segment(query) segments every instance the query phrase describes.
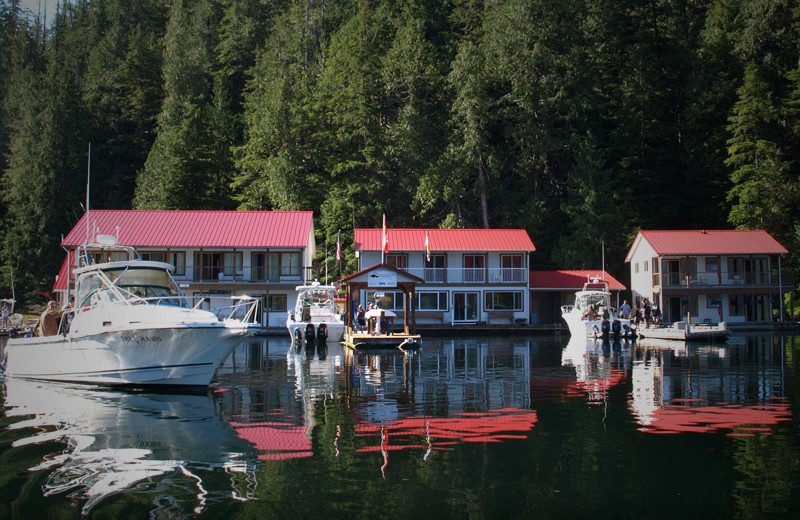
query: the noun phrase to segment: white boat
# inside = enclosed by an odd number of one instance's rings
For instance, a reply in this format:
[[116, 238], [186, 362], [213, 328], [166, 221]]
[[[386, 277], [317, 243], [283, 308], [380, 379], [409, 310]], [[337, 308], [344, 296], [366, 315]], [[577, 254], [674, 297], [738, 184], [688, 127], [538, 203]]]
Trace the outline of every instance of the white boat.
[[633, 328], [629, 319], [620, 315], [618, 310], [611, 305], [611, 296], [607, 282], [598, 278], [589, 278], [581, 291], [576, 292], [574, 304], [562, 306], [562, 318], [566, 321], [572, 337], [590, 337], [594, 338], [611, 335], [622, 337], [630, 336], [634, 334]]
[[142, 260], [132, 247], [117, 245], [114, 236], [97, 236], [98, 244], [87, 244], [78, 249], [79, 266], [75, 268], [74, 308], [64, 309], [56, 334], [44, 336], [13, 337], [8, 340], [3, 357], [6, 376], [34, 379], [108, 385], [161, 385], [204, 386], [209, 384], [220, 365], [246, 336], [254, 331], [257, 300], [247, 297], [235, 297], [213, 311], [201, 309], [203, 305], [210, 306], [208, 300], [202, 299], [194, 306], [190, 305], [171, 276], [173, 266], [167, 263]]
[[335, 302], [336, 288], [331, 285], [321, 285], [316, 281], [309, 285], [296, 286], [297, 300], [294, 311], [289, 313], [287, 320], [287, 327], [293, 342], [322, 340], [334, 342], [339, 342], [343, 339], [344, 327], [344, 321], [337, 311]]

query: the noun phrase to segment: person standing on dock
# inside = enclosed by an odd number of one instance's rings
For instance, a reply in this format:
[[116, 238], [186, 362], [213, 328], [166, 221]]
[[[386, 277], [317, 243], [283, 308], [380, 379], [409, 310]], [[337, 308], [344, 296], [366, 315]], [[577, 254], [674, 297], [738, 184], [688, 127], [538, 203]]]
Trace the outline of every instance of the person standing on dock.
[[620, 308], [620, 316], [624, 318], [629, 318], [630, 316], [631, 308], [629, 304], [628, 305], [627, 300], [623, 300], [623, 303]]

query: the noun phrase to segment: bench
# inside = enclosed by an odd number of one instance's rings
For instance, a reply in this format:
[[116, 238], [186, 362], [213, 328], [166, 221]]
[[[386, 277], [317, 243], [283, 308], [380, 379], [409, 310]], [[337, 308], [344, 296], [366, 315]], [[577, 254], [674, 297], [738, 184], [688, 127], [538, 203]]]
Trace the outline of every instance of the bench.
[[415, 315], [418, 324], [421, 320], [425, 323], [437, 323], [444, 324], [444, 311], [422, 311], [416, 310]]
[[487, 310], [489, 324], [495, 324], [500, 322], [505, 323], [512, 324], [514, 323], [515, 313], [514, 311], [504, 310]]

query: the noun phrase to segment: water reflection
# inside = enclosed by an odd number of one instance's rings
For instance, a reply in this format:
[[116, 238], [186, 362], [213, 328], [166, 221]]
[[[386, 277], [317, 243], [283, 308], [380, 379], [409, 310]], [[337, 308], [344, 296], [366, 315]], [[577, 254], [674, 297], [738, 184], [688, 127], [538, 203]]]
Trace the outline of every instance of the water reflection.
[[[249, 342], [223, 369], [219, 376], [220, 386], [226, 390], [218, 394], [224, 410], [230, 410], [232, 423], [239, 435], [256, 445], [261, 460], [280, 460], [312, 456], [331, 449], [336, 457], [341, 456], [340, 441], [343, 434], [356, 441], [355, 454], [417, 449], [426, 462], [434, 451], [445, 450], [457, 443], [472, 442], [500, 442], [525, 438], [536, 423], [536, 414], [530, 407], [531, 339], [426, 340], [423, 351], [402, 352], [396, 349], [380, 351], [356, 352], [331, 343], [321, 352], [274, 339]], [[337, 410], [336, 438], [331, 444], [316, 449], [313, 443], [313, 430], [333, 407]], [[238, 378], [254, 366], [263, 368], [260, 381], [249, 380], [247, 385], [237, 384]]]
[[606, 400], [610, 389], [624, 382], [631, 362], [631, 346], [627, 340], [619, 341], [606, 341], [587, 338], [571, 338], [562, 351], [562, 365], [575, 368], [575, 380], [566, 385], [564, 390], [567, 395], [586, 395], [590, 404], [603, 404]]
[[[157, 489], [162, 497], [152, 514], [182, 514], [188, 511], [200, 514], [209, 502], [223, 500], [245, 500], [251, 497], [256, 486], [253, 448], [249, 443], [237, 437], [231, 427], [223, 423], [215, 412], [211, 399], [205, 394], [174, 394], [132, 393], [58, 384], [11, 379], [4, 382], [6, 416], [19, 419], [8, 427], [30, 435], [17, 439], [12, 445], [16, 448], [32, 444], [64, 443], [66, 447], [59, 453], [52, 453], [28, 471], [50, 470], [42, 490], [45, 496], [64, 494], [83, 503], [81, 512], [86, 515], [105, 498], [121, 492], [147, 493]], [[227, 488], [217, 489], [205, 479], [205, 475], [218, 470], [229, 474]]]
[[644, 433], [703, 433], [724, 432], [729, 436], [751, 436], [769, 434], [778, 422], [791, 420], [792, 412], [785, 395], [782, 361], [773, 359], [776, 354], [783, 355], [785, 348], [775, 349], [770, 337], [738, 337], [728, 343], [713, 345], [668, 342], [637, 344], [632, 369], [632, 389], [628, 405]]

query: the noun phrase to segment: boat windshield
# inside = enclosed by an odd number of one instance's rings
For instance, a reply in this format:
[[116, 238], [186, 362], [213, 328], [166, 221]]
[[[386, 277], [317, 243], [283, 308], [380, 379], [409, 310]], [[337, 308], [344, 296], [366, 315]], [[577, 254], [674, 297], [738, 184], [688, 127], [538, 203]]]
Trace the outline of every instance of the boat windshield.
[[596, 310], [601, 307], [609, 308], [609, 299], [608, 295], [601, 293], [595, 293], [593, 294], [586, 294], [578, 296], [577, 306], [581, 309], [588, 309], [590, 305], [591, 307]]
[[[125, 299], [134, 299], [143, 298], [164, 305], [186, 306], [188, 305], [166, 269], [151, 267], [136, 267], [125, 266], [117, 268], [104, 269], [103, 272]], [[80, 306], [92, 305], [105, 301], [114, 301], [118, 299], [116, 295], [107, 285], [103, 277], [97, 274], [83, 278], [77, 289], [77, 300]]]
[[298, 307], [328, 307], [335, 308], [334, 295], [332, 290], [320, 288], [321, 289], [308, 289], [304, 291], [298, 301]]

